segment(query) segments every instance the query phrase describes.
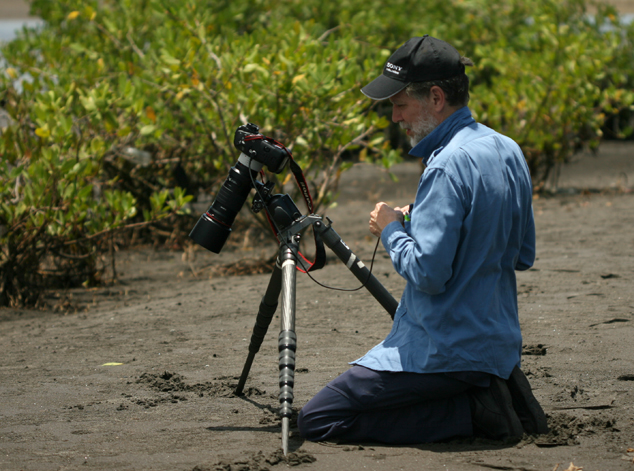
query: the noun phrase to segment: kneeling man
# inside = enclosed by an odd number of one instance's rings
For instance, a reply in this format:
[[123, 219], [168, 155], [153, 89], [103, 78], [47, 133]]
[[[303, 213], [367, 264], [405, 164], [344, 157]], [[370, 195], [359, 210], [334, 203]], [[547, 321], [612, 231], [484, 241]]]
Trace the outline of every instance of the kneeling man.
[[515, 271], [531, 268], [535, 258], [535, 229], [532, 208], [532, 182], [525, 159], [517, 143], [474, 120], [468, 107], [469, 82], [464, 65], [474, 65], [448, 43], [426, 35], [410, 39], [389, 58], [381, 75], [361, 90], [373, 100], [389, 99], [393, 106], [392, 119], [405, 130], [413, 146], [409, 154], [421, 158], [425, 166], [413, 204], [397, 209], [378, 202], [369, 219], [370, 232], [380, 238], [396, 270], [407, 282], [391, 331], [385, 340], [354, 362], [349, 370], [331, 382], [301, 409], [298, 420], [300, 435], [309, 440], [377, 441], [396, 444], [432, 442], [460, 436], [480, 436], [493, 439], [517, 439], [525, 433], [546, 433], [546, 418], [519, 366], [522, 348]]

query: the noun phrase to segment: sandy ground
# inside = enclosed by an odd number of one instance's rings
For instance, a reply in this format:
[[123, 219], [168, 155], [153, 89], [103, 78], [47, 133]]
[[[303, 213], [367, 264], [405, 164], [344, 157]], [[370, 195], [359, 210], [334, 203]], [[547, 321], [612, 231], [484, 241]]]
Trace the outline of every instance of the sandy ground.
[[[77, 310], [65, 314], [0, 309], [0, 470], [244, 470], [285, 469], [292, 465], [315, 471], [339, 469], [359, 470], [566, 470], [572, 463], [586, 471], [634, 471], [634, 295], [632, 289], [634, 258], [633, 144], [607, 142], [597, 156], [584, 155], [562, 171], [557, 195], [534, 199], [538, 238], [538, 259], [533, 269], [518, 275], [520, 314], [524, 337], [524, 369], [549, 418], [551, 434], [510, 444], [470, 439], [430, 445], [396, 447], [371, 444], [344, 445], [302, 442], [293, 425], [288, 459], [282, 460], [278, 402], [277, 317], [273, 322], [252, 367], [244, 398], [232, 395], [244, 363], [259, 301], [268, 283], [269, 275], [226, 277], [214, 275], [213, 268], [237, 256], [227, 248], [218, 256], [205, 251], [173, 252], [134, 251], [118, 254], [120, 281], [115, 287], [70, 292]], [[294, 408], [299, 409], [329, 380], [347, 369], [347, 365], [381, 340], [390, 329], [390, 317], [366, 291], [347, 292], [327, 290], [301, 274], [297, 281], [296, 327], [298, 344]], [[394, 168], [401, 181], [395, 184], [377, 170], [360, 164], [344, 175], [339, 206], [328, 213], [338, 234], [368, 266], [376, 240], [367, 234], [368, 214], [378, 199], [393, 203], [411, 202], [418, 178], [419, 163], [407, 162]], [[329, 263], [313, 278], [332, 287], [353, 288], [359, 284], [346, 267], [329, 252]], [[381, 250], [372, 270], [397, 299], [404, 285]], [[236, 254], [257, 258], [276, 248], [254, 249], [241, 246]]]
[[25, 0], [0, 0], [0, 20], [17, 19], [24, 19], [29, 17], [29, 3]]

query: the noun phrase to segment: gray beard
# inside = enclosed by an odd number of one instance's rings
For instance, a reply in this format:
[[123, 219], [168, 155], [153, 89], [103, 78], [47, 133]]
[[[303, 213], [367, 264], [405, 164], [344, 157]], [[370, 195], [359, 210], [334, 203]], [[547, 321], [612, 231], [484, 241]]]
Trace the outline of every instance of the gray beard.
[[[428, 114], [421, 116], [419, 120], [413, 123], [412, 127], [410, 128], [414, 135], [409, 136], [409, 140], [412, 147], [414, 147], [428, 135], [437, 127], [439, 123], [433, 116]], [[401, 127], [404, 127], [401, 122]]]

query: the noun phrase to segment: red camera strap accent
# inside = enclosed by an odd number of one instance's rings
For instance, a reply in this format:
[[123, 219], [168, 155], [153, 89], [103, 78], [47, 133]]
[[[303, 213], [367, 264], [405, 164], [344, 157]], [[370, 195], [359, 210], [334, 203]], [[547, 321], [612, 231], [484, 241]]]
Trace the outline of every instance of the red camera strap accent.
[[[310, 214], [314, 213], [314, 205], [306, 179], [300, 167], [294, 160], [289, 151], [290, 161], [290, 168], [301, 191]], [[325, 250], [323, 242], [313, 228], [313, 232], [315, 244], [315, 259], [312, 263], [300, 252], [297, 253], [308, 264], [308, 268], [304, 270], [298, 267], [298, 270], [304, 273], [322, 268], [325, 264], [326, 259]]]

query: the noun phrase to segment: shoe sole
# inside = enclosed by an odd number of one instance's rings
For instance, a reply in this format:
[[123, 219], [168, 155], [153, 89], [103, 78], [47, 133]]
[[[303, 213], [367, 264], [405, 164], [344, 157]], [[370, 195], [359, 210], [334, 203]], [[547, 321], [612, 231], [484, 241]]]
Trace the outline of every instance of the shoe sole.
[[473, 399], [479, 403], [481, 408], [492, 413], [499, 418], [499, 424], [490, 423], [490, 429], [484, 428], [484, 424], [486, 421], [481, 418], [474, 418], [474, 435], [496, 440], [512, 440], [521, 438], [524, 432], [522, 424], [513, 407], [512, 398], [505, 381], [498, 377], [491, 375], [491, 385], [485, 389], [481, 389], [477, 388], [472, 394]]
[[519, 438], [523, 435], [524, 431], [522, 424], [513, 406], [512, 396], [505, 381], [496, 376], [491, 376], [491, 391], [497, 402], [502, 405], [506, 410], [510, 410], [512, 414], [507, 414], [506, 416], [508, 427], [508, 436], [504, 436], [500, 438], [514, 439]]
[[510, 376], [506, 383], [511, 396], [513, 407], [519, 418], [525, 432], [532, 435], [539, 434], [545, 434], [549, 432], [546, 416], [538, 401], [534, 396], [529, 382], [523, 372], [516, 365]]

